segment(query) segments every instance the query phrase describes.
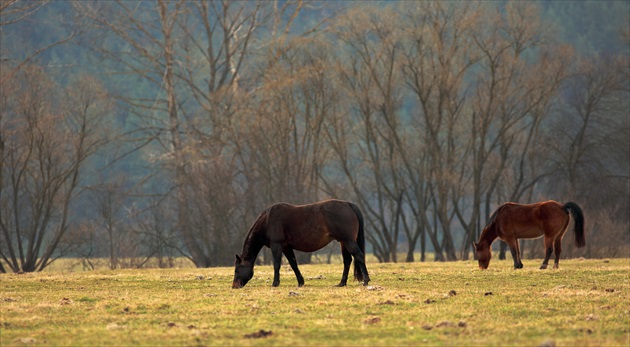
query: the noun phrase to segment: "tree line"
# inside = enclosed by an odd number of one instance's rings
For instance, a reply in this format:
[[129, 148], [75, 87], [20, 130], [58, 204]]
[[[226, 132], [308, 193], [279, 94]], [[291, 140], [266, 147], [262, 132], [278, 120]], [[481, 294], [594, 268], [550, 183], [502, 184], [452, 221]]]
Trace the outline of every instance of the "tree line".
[[[368, 247], [380, 262], [469, 259], [472, 245], [494, 208], [505, 201], [526, 203], [549, 199], [578, 202], [587, 216], [587, 248], [573, 251], [569, 234], [565, 243], [568, 256], [607, 257], [628, 255], [630, 177], [629, 28], [619, 28], [620, 53], [582, 55], [559, 40], [534, 4], [509, 2], [503, 4], [434, 2], [360, 3], [189, 1], [159, 1], [65, 2], [63, 34], [39, 46], [1, 52], [0, 166], [0, 272], [41, 271], [58, 257], [76, 256], [90, 266], [96, 257], [106, 258], [110, 267], [172, 266], [175, 256], [186, 256], [198, 267], [231, 265], [252, 222], [261, 210], [276, 202], [307, 203], [327, 198], [351, 199], [365, 212]], [[17, 39], [20, 25], [37, 26], [43, 9], [59, 4], [14, 0], [1, 3], [3, 41]], [[59, 73], [37, 60], [54, 48], [81, 52], [81, 68]], [[541, 244], [524, 243], [524, 256], [541, 257]], [[301, 262], [309, 261], [310, 254], [299, 254]]]

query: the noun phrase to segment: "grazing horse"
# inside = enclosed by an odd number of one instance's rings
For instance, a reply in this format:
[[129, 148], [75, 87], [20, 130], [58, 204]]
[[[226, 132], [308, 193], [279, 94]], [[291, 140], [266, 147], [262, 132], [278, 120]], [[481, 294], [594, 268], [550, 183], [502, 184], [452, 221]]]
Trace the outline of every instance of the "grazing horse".
[[545, 258], [540, 269], [546, 269], [551, 255], [555, 250], [555, 257], [554, 268], [558, 268], [562, 239], [569, 225], [570, 218], [569, 214], [573, 216], [574, 221], [575, 243], [578, 248], [585, 246], [584, 227], [584, 219], [582, 209], [576, 204], [570, 201], [564, 205], [555, 201], [546, 201], [532, 204], [504, 203], [494, 211], [482, 232], [478, 243], [473, 242], [480, 268], [487, 269], [491, 258], [491, 244], [497, 237], [504, 241], [509, 246], [514, 262], [514, 269], [523, 267], [518, 239], [532, 239], [544, 236]]
[[354, 256], [354, 278], [366, 285], [370, 280], [365, 263], [365, 242], [363, 214], [357, 206], [349, 201], [327, 200], [311, 204], [303, 205], [293, 205], [285, 203], [278, 203], [261, 212], [246, 236], [241, 255], [236, 255], [233, 288], [242, 288], [253, 276], [253, 268], [258, 254], [262, 247], [266, 246], [270, 248], [273, 256], [274, 272], [273, 286], [276, 287], [280, 284], [279, 275], [282, 253], [286, 257], [297, 278], [298, 286], [304, 286], [304, 279], [298, 268], [294, 251], [313, 252], [323, 248], [333, 240], [339, 241], [341, 245], [344, 267], [342, 278], [338, 286], [346, 286], [350, 265]]

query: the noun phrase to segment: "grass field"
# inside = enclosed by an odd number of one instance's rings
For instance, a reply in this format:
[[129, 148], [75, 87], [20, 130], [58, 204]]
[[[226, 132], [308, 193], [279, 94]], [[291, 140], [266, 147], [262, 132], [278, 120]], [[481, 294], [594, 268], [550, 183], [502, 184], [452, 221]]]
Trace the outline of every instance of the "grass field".
[[441, 263], [367, 263], [373, 281], [366, 288], [353, 281], [345, 288], [332, 287], [340, 280], [341, 264], [300, 266], [307, 283], [300, 289], [289, 267], [283, 266], [280, 287], [270, 287], [273, 274], [271, 266], [256, 266], [254, 278], [243, 289], [231, 290], [233, 268], [129, 270], [80, 272], [56, 272], [0, 275], [0, 345], [92, 346], [97, 345], [276, 346], [386, 346], [467, 345], [630, 346], [630, 259], [603, 259], [571, 260], [562, 259], [559, 270], [538, 270], [541, 260], [525, 260], [525, 269], [513, 270], [511, 261], [492, 261], [489, 270], [480, 271], [474, 261]]

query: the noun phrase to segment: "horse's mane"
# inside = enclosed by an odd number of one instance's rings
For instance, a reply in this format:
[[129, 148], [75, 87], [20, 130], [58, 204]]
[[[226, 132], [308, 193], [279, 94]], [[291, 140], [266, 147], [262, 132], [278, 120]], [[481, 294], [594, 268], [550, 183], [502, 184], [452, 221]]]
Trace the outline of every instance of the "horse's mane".
[[487, 225], [495, 224], [497, 216], [499, 212], [506, 204], [502, 204], [502, 205], [498, 207], [498, 208], [494, 210], [489, 219], [487, 223]]
[[487, 223], [486, 226], [482, 232], [482, 236], [485, 232], [489, 232], [492, 231], [490, 230], [495, 228], [496, 221], [499, 213], [502, 209], [510, 203], [503, 203], [496, 209], [493, 212], [489, 218]]
[[241, 256], [246, 257], [251, 250], [250, 247], [261, 249], [257, 245], [258, 242], [265, 242], [256, 239], [257, 235], [256, 235], [255, 231], [259, 230], [263, 225], [267, 221], [266, 218], [270, 209], [271, 208], [267, 208], [260, 213], [250, 228], [246, 236]]

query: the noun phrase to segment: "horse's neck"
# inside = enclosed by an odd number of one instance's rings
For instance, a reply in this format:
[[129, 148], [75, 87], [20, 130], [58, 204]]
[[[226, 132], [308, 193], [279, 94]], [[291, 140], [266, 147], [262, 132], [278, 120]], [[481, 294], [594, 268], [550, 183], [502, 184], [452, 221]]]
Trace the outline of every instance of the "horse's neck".
[[488, 246], [492, 244], [492, 243], [498, 236], [497, 232], [496, 231], [496, 227], [493, 222], [492, 224], [486, 227], [482, 232], [480, 236], [480, 239], [479, 244], [483, 244], [484, 243], [488, 245]]
[[242, 252], [243, 260], [250, 262], [254, 264], [255, 260], [265, 243], [264, 234], [265, 229], [261, 229], [261, 226], [257, 226], [255, 225], [249, 232], [246, 237], [243, 248]]
[[251, 262], [253, 264], [260, 251], [264, 245], [264, 242], [260, 242], [258, 237], [254, 233], [250, 232], [245, 240], [245, 244], [243, 244], [243, 253], [241, 253], [243, 260]]

